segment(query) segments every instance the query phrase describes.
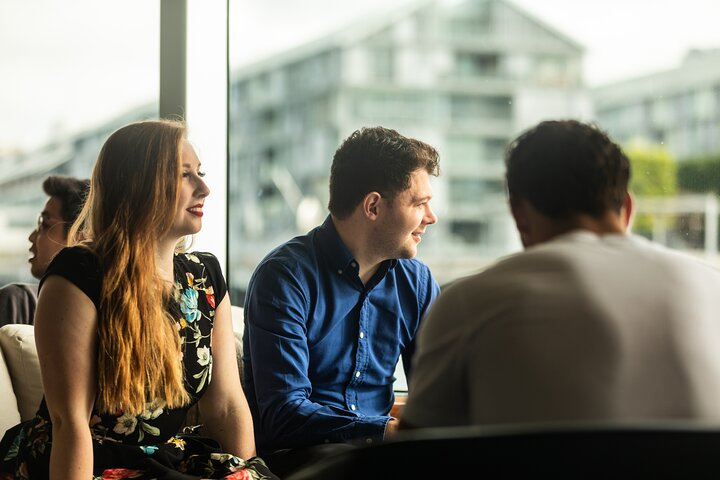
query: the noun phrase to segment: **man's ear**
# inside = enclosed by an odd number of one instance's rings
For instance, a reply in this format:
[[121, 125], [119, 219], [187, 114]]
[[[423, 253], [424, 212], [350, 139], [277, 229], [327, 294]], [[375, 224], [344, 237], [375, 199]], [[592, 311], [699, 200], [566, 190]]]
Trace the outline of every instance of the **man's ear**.
[[526, 245], [529, 238], [530, 230], [530, 219], [528, 213], [527, 203], [520, 199], [510, 197], [509, 201], [510, 209], [523, 245]]
[[632, 215], [634, 212], [634, 203], [631, 194], [627, 191], [625, 197], [621, 211], [621, 215], [624, 227], [627, 231], [631, 223]]
[[528, 226], [527, 210], [525, 204], [520, 200], [510, 197], [509, 203], [512, 215], [515, 221], [516, 226], [518, 230], [526, 230]]
[[364, 198], [362, 204], [363, 213], [368, 219], [373, 220], [377, 218], [379, 210], [379, 205], [383, 197], [377, 192], [369, 192]]

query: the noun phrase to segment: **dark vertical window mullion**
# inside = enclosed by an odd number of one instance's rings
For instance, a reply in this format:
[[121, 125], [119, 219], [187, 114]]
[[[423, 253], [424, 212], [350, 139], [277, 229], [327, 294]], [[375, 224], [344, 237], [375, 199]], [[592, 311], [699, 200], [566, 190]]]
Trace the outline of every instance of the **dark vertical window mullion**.
[[187, 75], [186, 71], [187, 59], [187, 0], [161, 0], [160, 7], [160, 77], [159, 100], [159, 117], [164, 118], [185, 118], [186, 106]]

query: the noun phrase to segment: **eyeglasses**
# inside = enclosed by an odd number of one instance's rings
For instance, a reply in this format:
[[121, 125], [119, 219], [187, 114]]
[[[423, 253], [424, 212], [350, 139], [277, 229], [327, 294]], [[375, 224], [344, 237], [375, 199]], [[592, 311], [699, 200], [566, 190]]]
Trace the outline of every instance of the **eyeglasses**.
[[37, 225], [36, 229], [38, 233], [46, 232], [57, 225], [66, 223], [65, 221], [59, 221], [52, 223], [48, 220], [50, 219], [41, 214], [37, 217]]

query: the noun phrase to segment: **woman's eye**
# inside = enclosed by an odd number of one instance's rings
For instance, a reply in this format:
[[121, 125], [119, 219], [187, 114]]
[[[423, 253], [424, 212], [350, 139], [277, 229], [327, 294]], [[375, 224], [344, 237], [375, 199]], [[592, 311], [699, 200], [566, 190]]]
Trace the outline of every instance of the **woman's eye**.
[[[189, 177], [191, 174], [191, 172], [187, 171], [183, 171], [182, 173], [182, 177], [185, 178]], [[202, 171], [198, 171], [197, 170], [196, 175], [201, 178], [205, 176], [206, 174], [206, 173]]]

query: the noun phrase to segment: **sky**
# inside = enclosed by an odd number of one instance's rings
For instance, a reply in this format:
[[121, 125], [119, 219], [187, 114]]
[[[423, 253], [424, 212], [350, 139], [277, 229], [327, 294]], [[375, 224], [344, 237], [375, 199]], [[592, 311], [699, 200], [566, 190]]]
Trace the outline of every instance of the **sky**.
[[[31, 148], [52, 138], [87, 128], [157, 97], [159, 41], [159, 0], [0, 0], [0, 151]], [[592, 86], [676, 67], [689, 49], [720, 47], [720, 0], [509, 0], [585, 47], [584, 76], [588, 85]], [[409, 4], [414, 0], [231, 0], [231, 63], [237, 66], [342, 28], [353, 21]]]

